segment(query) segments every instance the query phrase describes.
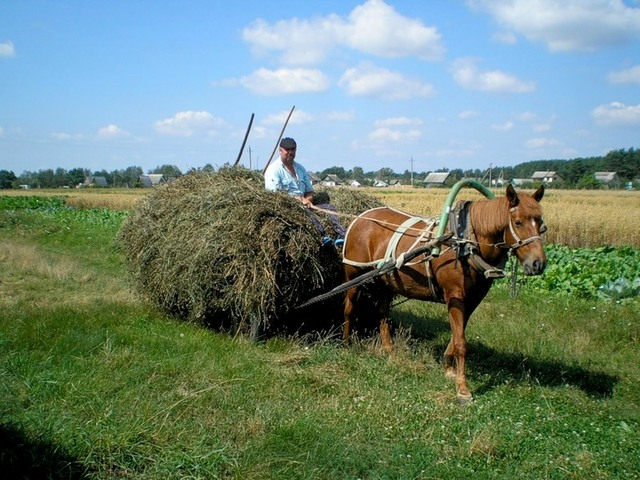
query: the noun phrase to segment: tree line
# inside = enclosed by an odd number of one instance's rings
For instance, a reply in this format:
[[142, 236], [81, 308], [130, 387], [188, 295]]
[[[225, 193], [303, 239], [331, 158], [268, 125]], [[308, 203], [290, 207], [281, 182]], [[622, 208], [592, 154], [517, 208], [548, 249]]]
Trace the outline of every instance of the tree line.
[[[491, 171], [476, 169], [466, 170], [441, 168], [433, 171], [450, 173], [449, 181], [450, 185], [463, 178], [472, 178], [487, 181], [487, 177], [507, 181], [514, 179], [528, 179], [537, 171], [555, 171], [562, 179], [562, 186], [569, 188], [596, 188], [600, 186], [594, 177], [594, 172], [616, 172], [622, 185], [628, 182], [636, 182], [640, 177], [640, 150], [633, 148], [614, 150], [601, 157], [577, 158], [569, 160], [539, 160], [526, 162], [513, 166], [492, 167]], [[62, 168], [40, 170], [36, 172], [25, 171], [17, 177], [12, 171], [0, 170], [0, 188], [5, 189], [26, 187], [31, 188], [73, 188], [84, 184], [86, 177], [104, 177], [108, 186], [130, 188], [141, 187], [140, 177], [144, 174], [142, 167], [132, 166], [125, 169], [111, 171], [101, 170], [92, 172], [84, 168], [75, 168], [68, 171]], [[334, 174], [344, 181], [357, 181], [364, 185], [372, 184], [374, 180], [381, 180], [389, 183], [395, 181], [408, 185], [420, 186], [429, 172], [413, 172], [408, 170], [398, 173], [387, 167], [374, 171], [366, 171], [361, 167], [357, 166], [347, 170], [343, 167], [334, 166], [317, 173], [322, 178], [328, 174]], [[163, 165], [148, 171], [149, 174], [162, 174], [172, 179], [184, 175], [177, 166]], [[215, 171], [210, 163], [201, 168], [191, 169], [190, 171]]]

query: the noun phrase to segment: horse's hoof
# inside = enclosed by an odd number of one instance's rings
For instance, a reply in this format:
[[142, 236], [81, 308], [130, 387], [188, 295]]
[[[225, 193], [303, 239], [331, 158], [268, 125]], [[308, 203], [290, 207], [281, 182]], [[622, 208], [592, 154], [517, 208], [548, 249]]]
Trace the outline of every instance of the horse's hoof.
[[471, 394], [465, 395], [460, 395], [460, 393], [457, 397], [459, 405], [464, 406], [473, 403], [473, 397]]

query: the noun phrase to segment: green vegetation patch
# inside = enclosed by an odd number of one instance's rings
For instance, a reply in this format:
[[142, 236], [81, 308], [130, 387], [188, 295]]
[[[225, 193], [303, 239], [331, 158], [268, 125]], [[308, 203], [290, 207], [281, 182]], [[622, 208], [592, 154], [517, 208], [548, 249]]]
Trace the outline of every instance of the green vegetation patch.
[[548, 265], [543, 276], [527, 279], [527, 284], [538, 289], [566, 294], [582, 298], [600, 298], [608, 300], [620, 301], [640, 295], [640, 250], [629, 246], [621, 247], [604, 246], [592, 249], [586, 248], [574, 248], [556, 245], [550, 245], [545, 247], [548, 260]]

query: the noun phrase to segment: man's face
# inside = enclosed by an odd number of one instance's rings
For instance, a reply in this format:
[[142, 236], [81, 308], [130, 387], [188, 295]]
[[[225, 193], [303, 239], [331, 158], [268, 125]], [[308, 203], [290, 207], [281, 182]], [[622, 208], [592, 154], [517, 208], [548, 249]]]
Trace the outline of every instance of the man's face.
[[281, 158], [288, 161], [292, 161], [295, 159], [296, 153], [296, 148], [289, 148], [287, 149], [280, 147]]

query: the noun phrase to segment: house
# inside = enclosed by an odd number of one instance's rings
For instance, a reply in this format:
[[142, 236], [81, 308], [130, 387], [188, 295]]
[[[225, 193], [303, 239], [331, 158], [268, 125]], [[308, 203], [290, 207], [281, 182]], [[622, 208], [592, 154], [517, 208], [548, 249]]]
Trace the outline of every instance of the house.
[[382, 180], [376, 179], [375, 179], [373, 183], [373, 187], [382, 188], [388, 187], [388, 183]]
[[619, 188], [620, 184], [620, 180], [616, 172], [595, 172], [594, 174], [595, 180], [604, 184], [608, 186], [612, 186], [615, 188]]
[[321, 179], [317, 174], [310, 172], [308, 172], [308, 175], [312, 184], [313, 185], [318, 184], [321, 180]]
[[356, 180], [352, 180], [349, 185], [356, 188], [361, 186], [361, 183]]
[[84, 187], [107, 187], [108, 185], [106, 178], [103, 176], [94, 176], [88, 175], [90, 176], [86, 176], [84, 182], [79, 186]]
[[432, 172], [427, 175], [423, 182], [427, 187], [436, 186], [444, 186], [450, 175], [450, 172]]
[[332, 187], [344, 185], [344, 181], [334, 174], [327, 174], [322, 180], [321, 184], [326, 187]]
[[161, 184], [167, 182], [163, 174], [148, 174], [139, 176], [139, 180], [142, 186], [146, 188], [155, 187]]
[[563, 181], [562, 177], [554, 171], [537, 171], [532, 174], [531, 181], [535, 183], [547, 183], [549, 184], [554, 183], [558, 183]]

